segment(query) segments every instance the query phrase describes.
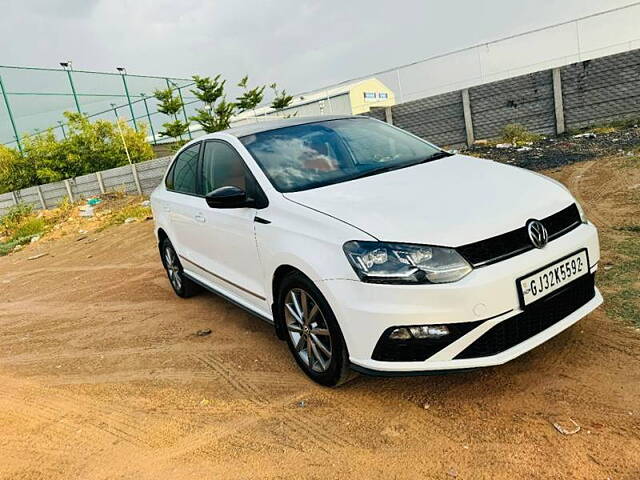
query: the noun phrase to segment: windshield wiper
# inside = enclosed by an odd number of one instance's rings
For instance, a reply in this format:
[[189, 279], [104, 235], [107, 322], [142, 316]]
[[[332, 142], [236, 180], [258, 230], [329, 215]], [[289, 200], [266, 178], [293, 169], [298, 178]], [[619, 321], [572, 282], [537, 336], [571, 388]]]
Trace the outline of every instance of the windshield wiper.
[[454, 154], [443, 150], [435, 153], [418, 162], [413, 165], [420, 164], [435, 160], [442, 158], [448, 157], [453, 155]]

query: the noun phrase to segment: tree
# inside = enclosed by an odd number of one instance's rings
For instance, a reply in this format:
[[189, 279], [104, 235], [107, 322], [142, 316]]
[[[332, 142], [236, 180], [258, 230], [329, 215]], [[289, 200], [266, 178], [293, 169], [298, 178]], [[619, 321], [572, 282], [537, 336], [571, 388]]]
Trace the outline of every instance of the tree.
[[277, 112], [283, 110], [291, 104], [293, 100], [293, 96], [287, 95], [286, 90], [278, 91], [276, 82], [270, 85], [270, 87], [274, 93], [274, 97], [272, 101], [271, 106]]
[[184, 108], [184, 104], [179, 95], [174, 95], [174, 90], [170, 87], [163, 90], [155, 90], [154, 93], [155, 98], [159, 101], [157, 108], [158, 112], [162, 113], [169, 116], [173, 116], [174, 120], [175, 121], [163, 123], [165, 130], [159, 132], [160, 136], [167, 137], [180, 138], [180, 143], [184, 143], [182, 137], [188, 132], [189, 126], [186, 122], [182, 122], [178, 117], [178, 113]]
[[35, 135], [23, 137], [23, 155], [12, 149], [0, 146], [0, 193], [87, 174], [128, 164], [128, 160], [123, 143], [123, 138], [133, 163], [148, 160], [154, 157], [153, 150], [146, 140], [146, 125], [140, 124], [137, 132], [121, 119], [120, 125], [106, 120], [99, 120], [92, 122], [85, 116], [79, 113], [64, 112], [67, 122], [67, 135], [65, 139], [58, 140], [51, 129]]
[[237, 85], [244, 89], [244, 93], [236, 98], [236, 104], [241, 114], [242, 113], [249, 110], [254, 110], [255, 115], [255, 108], [263, 101], [265, 86], [254, 87], [253, 89], [248, 89], [248, 77], [246, 74]]
[[[193, 78], [196, 88], [190, 91], [204, 104], [203, 108], [196, 109], [196, 114], [190, 118], [200, 124], [203, 130], [207, 133], [211, 133], [229, 128], [230, 119], [235, 110], [235, 104], [225, 102], [224, 87], [226, 80], [220, 81], [220, 75], [215, 76], [212, 80], [210, 77], [200, 77], [194, 74]], [[222, 100], [217, 105], [218, 100]]]
[[231, 102], [227, 102], [225, 98], [223, 98], [220, 103], [219, 102], [215, 109], [216, 119], [216, 131], [224, 130], [230, 127], [230, 122], [232, 117], [235, 112], [236, 108], [236, 104]]
[[[255, 116], [255, 108], [263, 101], [265, 86], [260, 86], [252, 88], [248, 87], [249, 78], [245, 75], [237, 85], [244, 90], [242, 94], [236, 98], [236, 102], [227, 101], [225, 93], [226, 80], [221, 80], [219, 73], [214, 77], [201, 77], [196, 75], [192, 76], [196, 88], [190, 91], [203, 103], [202, 108], [196, 109], [196, 114], [189, 119], [200, 124], [205, 133], [212, 133], [229, 128], [232, 117], [236, 112], [241, 113], [252, 110]], [[274, 82], [271, 86], [276, 96], [272, 103], [272, 107], [280, 110], [288, 106], [294, 98], [286, 94], [286, 90], [278, 91], [277, 86]], [[169, 99], [170, 95], [164, 91], [164, 98]]]
[[32, 185], [37, 184], [37, 180], [35, 167], [33, 163], [23, 156], [16, 150], [0, 144], [0, 193], [4, 193], [25, 188]]

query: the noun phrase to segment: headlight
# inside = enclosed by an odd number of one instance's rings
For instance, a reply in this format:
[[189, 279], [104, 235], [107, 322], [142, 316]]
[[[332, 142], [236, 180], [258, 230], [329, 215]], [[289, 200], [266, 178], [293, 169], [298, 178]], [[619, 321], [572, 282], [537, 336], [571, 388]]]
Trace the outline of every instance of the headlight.
[[472, 268], [458, 252], [449, 248], [408, 244], [361, 241], [351, 241], [344, 244], [343, 248], [350, 263], [361, 280], [365, 282], [376, 283], [412, 284], [436, 283], [445, 283], [458, 281], [471, 272]]

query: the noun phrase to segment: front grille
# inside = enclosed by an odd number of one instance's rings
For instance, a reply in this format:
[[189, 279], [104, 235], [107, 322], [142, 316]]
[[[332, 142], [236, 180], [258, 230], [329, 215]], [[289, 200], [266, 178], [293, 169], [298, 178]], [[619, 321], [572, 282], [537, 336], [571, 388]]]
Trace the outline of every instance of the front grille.
[[588, 274], [570, 283], [560, 290], [526, 307], [523, 313], [514, 316], [498, 324], [484, 334], [454, 358], [458, 359], [484, 357], [494, 355], [504, 351], [520, 343], [545, 330], [568, 316], [595, 297], [594, 274]]
[[[487, 239], [455, 248], [472, 266], [477, 267], [494, 263], [528, 251], [534, 248], [528, 235], [526, 225], [515, 230]], [[573, 204], [550, 216], [540, 220], [547, 230], [550, 241], [561, 236], [580, 225], [581, 221], [577, 206]]]

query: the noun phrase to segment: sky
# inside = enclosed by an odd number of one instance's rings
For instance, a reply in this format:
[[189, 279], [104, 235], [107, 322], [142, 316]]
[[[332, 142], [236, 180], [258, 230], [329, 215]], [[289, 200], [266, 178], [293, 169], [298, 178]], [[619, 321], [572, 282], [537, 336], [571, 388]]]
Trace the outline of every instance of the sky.
[[393, 2], [372, 0], [18, 0], [0, 0], [0, 64], [59, 68], [59, 62], [72, 59], [74, 68], [84, 70], [115, 71], [115, 66], [126, 66], [128, 73], [184, 77], [221, 74], [233, 83], [247, 73], [253, 83], [277, 83], [291, 92], [302, 92], [442, 53], [631, 3], [632, 0], [495, 0], [486, 1], [398, 0]]

